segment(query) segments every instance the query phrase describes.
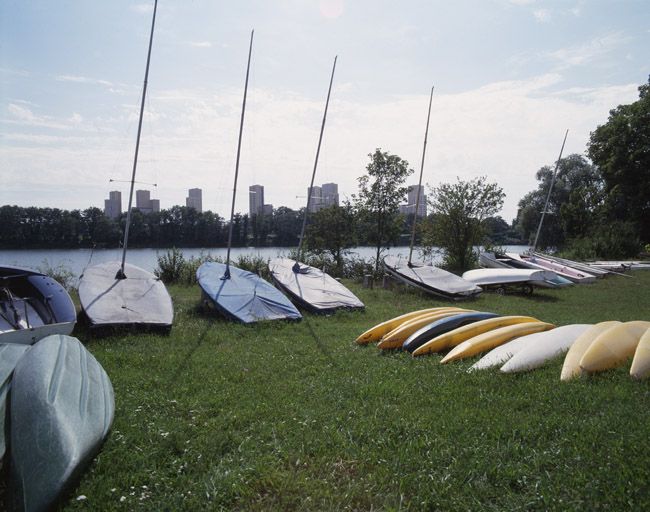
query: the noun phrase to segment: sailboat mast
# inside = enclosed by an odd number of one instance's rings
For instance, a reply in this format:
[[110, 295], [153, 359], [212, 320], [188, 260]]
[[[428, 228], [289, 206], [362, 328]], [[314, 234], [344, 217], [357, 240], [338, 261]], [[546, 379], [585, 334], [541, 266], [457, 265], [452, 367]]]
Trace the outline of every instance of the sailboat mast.
[[304, 214], [297, 255], [297, 260], [293, 270], [297, 270], [298, 263], [301, 258], [301, 254], [306, 227], [309, 210], [311, 203], [311, 196], [314, 183], [321, 146], [327, 114], [335, 70], [338, 56], [335, 56], [329, 84], [328, 92], [321, 127], [315, 158], [315, 160], [308, 193], [306, 209]]
[[560, 152], [552, 177], [551, 182], [542, 214], [540, 220], [534, 241], [533, 247], [533, 251], [535, 251], [537, 247], [538, 240], [541, 230], [544, 218], [550, 198], [556, 177], [565, 144], [568, 134], [568, 130], [567, 128]]
[[247, 67], [243, 100], [240, 123], [236, 162], [235, 174], [231, 207], [231, 212], [229, 229], [226, 264], [226, 269], [222, 279], [230, 279], [230, 267], [229, 269], [233, 229], [233, 224], [235, 204], [237, 186], [241, 147], [245, 112], [250, 67], [254, 30], [252, 30], [251, 33]]
[[432, 86], [430, 96], [426, 126], [424, 138], [423, 148], [417, 193], [416, 198], [415, 212], [413, 220], [412, 233], [411, 237], [409, 254], [408, 265], [411, 266], [412, 255], [415, 238], [417, 218], [420, 202], [420, 191], [422, 180], [425, 158], [428, 135], [431, 108], [432, 104], [432, 98], [434, 90], [434, 86]]
[[144, 81], [141, 102], [135, 150], [130, 189], [126, 223], [124, 235], [122, 259], [120, 268], [117, 273], [116, 279], [122, 279], [126, 278], [124, 271], [126, 255], [128, 244], [129, 231], [131, 218], [131, 211], [137, 164], [143, 116], [147, 87], [150, 62], [151, 53], [157, 7], [157, 0], [154, 0], [154, 5], [147, 57]]

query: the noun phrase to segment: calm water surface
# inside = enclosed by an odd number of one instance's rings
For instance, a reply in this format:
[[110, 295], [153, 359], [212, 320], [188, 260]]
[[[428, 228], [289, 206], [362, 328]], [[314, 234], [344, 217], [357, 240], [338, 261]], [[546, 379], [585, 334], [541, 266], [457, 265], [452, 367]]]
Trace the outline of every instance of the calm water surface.
[[[49, 266], [54, 267], [63, 266], [78, 277], [88, 265], [110, 261], [121, 260], [122, 251], [118, 249], [75, 249], [71, 250], [0, 250], [0, 264], [13, 265], [37, 269]], [[157, 260], [158, 256], [166, 253], [167, 249], [129, 249], [126, 261], [152, 272], [157, 266]], [[288, 255], [291, 248], [266, 247], [262, 248], [246, 248], [231, 248], [231, 259], [235, 260], [241, 255], [257, 256], [267, 259]], [[208, 254], [225, 258], [227, 250], [223, 248], [181, 248], [185, 258], [196, 257]], [[366, 259], [375, 257], [375, 249], [371, 247], [358, 247], [351, 249], [351, 254]], [[409, 249], [406, 245], [391, 248], [382, 254], [408, 257]], [[506, 246], [506, 250], [514, 252], [523, 252], [529, 246]], [[420, 254], [414, 249], [414, 258]]]

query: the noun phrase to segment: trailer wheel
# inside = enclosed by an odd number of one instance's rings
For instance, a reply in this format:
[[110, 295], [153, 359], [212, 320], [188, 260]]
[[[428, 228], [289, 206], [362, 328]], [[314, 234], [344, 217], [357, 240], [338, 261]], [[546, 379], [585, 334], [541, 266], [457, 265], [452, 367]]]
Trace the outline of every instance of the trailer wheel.
[[522, 287], [523, 294], [528, 296], [533, 294], [533, 286], [529, 284], [527, 284]]
[[497, 290], [495, 290], [498, 295], [502, 295], [502, 296], [506, 294], [506, 289], [504, 286], [500, 286], [495, 289]]

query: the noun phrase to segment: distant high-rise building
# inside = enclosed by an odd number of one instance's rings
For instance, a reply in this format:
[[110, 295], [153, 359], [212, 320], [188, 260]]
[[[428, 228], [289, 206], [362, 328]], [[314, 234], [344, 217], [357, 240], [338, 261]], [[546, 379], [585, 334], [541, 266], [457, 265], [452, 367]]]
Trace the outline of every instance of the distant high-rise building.
[[158, 212], [160, 209], [160, 203], [158, 199], [151, 199], [149, 190], [136, 190], [136, 208], [141, 212], [146, 214], [154, 212]]
[[188, 197], [186, 199], [186, 207], [195, 209], [195, 210], [200, 213], [202, 212], [202, 190], [199, 188], [192, 188], [194, 189], [189, 189], [188, 193]]
[[264, 187], [260, 185], [253, 185], [249, 187], [249, 216], [263, 214], [264, 202]]
[[335, 183], [326, 183], [322, 185], [322, 203], [325, 207], [334, 205], [338, 206], [339, 202], [338, 185]]
[[107, 217], [112, 218], [119, 218], [122, 212], [121, 193], [120, 191], [109, 191], [109, 199], [104, 201], [105, 204], [104, 213]]
[[311, 188], [308, 187], [308, 196], [309, 212], [313, 213], [319, 211], [322, 207], [323, 201], [322, 188], [318, 186], [315, 186]]
[[[420, 185], [412, 185], [408, 187], [408, 196], [406, 205], [400, 205], [399, 208], [400, 213], [408, 215], [415, 213], [416, 205], [418, 206], [417, 217], [425, 217], [427, 209], [426, 206], [426, 196], [424, 192], [424, 187]], [[419, 204], [418, 201], [418, 194], [419, 196]]]
[[273, 205], [271, 204], [264, 204], [263, 207], [262, 211], [263, 215], [267, 216], [268, 215], [272, 215], [273, 213]]

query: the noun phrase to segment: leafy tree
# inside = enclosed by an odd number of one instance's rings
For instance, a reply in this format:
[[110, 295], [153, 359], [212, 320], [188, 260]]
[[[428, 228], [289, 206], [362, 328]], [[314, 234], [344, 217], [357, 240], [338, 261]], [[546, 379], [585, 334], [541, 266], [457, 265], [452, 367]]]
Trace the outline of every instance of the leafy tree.
[[431, 216], [432, 222], [427, 223], [423, 240], [423, 246], [431, 251], [431, 246], [437, 246], [443, 249], [446, 266], [461, 270], [465, 270], [472, 267], [476, 261], [476, 255], [472, 247], [481, 243], [485, 232], [484, 220], [499, 211], [502, 207], [505, 195], [499, 185], [487, 183], [485, 176], [468, 181], [463, 181], [458, 178], [456, 183], [441, 185], [432, 189], [429, 200], [433, 215]]
[[367, 174], [358, 178], [359, 184], [359, 196], [353, 196], [354, 204], [359, 220], [359, 225], [364, 236], [364, 240], [376, 247], [375, 271], [378, 271], [381, 252], [395, 242], [399, 236], [403, 223], [398, 209], [407, 192], [407, 187], [403, 186], [406, 179], [414, 171], [408, 167], [408, 162], [395, 155], [383, 152], [378, 148], [375, 152], [368, 155], [372, 161], [366, 166]]
[[303, 207], [298, 211], [283, 206], [274, 210], [272, 223], [273, 223], [274, 244], [283, 247], [293, 247], [298, 245], [298, 240], [305, 209]]
[[629, 221], [636, 225], [639, 234], [644, 243], [650, 240], [650, 77], [648, 83], [639, 87], [639, 100], [629, 105], [621, 105], [610, 111], [607, 123], [597, 128], [591, 135], [588, 145], [588, 155], [595, 165], [601, 170], [605, 185], [606, 199], [606, 211], [608, 219], [623, 222]]
[[354, 231], [355, 218], [352, 206], [349, 202], [345, 202], [342, 206], [334, 205], [321, 209], [311, 216], [306, 232], [306, 247], [313, 252], [327, 252], [333, 258], [340, 275], [343, 265], [343, 258], [348, 249], [354, 246], [356, 242]]
[[[597, 167], [593, 166], [582, 155], [572, 154], [560, 160], [556, 177], [549, 201], [543, 227], [538, 240], [538, 247], [559, 247], [569, 238], [585, 236], [597, 221], [603, 201], [603, 186], [602, 177]], [[522, 237], [532, 243], [534, 239], [552, 180], [553, 167], [545, 166], [538, 170], [536, 176], [539, 184], [537, 189], [527, 194], [520, 200], [516, 223]]]

